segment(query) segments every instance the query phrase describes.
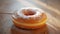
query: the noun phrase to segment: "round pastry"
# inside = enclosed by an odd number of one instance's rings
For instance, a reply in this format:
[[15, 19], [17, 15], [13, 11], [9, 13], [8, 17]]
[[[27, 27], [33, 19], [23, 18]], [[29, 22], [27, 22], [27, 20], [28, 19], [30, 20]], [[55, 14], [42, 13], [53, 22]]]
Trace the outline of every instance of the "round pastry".
[[33, 29], [44, 27], [46, 23], [45, 24], [47, 17], [43, 10], [38, 8], [33, 8], [27, 7], [29, 8], [22, 8], [18, 11], [14, 14], [16, 15], [13, 15], [13, 22], [15, 25], [16, 26], [20, 28]]

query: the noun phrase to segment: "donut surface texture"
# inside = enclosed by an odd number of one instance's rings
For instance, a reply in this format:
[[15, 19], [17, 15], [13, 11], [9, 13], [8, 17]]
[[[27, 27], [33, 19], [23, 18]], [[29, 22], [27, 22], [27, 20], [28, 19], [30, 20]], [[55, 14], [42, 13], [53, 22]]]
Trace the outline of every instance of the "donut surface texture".
[[[47, 17], [43, 10], [38, 8], [31, 8], [27, 7], [29, 8], [22, 8], [18, 11], [15, 13], [17, 14], [12, 17], [13, 19], [13, 23], [18, 27], [29, 29], [33, 29], [40, 28], [44, 26], [47, 19]], [[16, 17], [18, 18], [15, 18]]]

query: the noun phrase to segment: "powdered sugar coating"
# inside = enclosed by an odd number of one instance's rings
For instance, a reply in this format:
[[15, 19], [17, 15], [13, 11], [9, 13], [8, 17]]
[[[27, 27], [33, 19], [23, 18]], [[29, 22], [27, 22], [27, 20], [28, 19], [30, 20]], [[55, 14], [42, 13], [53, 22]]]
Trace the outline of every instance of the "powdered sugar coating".
[[[33, 16], [33, 20], [34, 19], [40, 15], [45, 12], [41, 9], [37, 8], [28, 7], [26, 8], [22, 8], [17, 12], [18, 16], [24, 19], [29, 19], [31, 17], [32, 18]], [[37, 13], [31, 16], [27, 16], [23, 14], [22, 10], [26, 9], [24, 10], [26, 10], [30, 9], [34, 11], [35, 12]], [[40, 16], [40, 17], [41, 17], [42, 16]]]

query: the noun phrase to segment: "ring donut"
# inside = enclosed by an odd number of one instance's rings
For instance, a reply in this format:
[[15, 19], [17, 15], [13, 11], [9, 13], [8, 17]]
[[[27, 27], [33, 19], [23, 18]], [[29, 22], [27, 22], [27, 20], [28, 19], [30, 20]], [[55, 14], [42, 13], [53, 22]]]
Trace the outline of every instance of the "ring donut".
[[[22, 8], [18, 11], [17, 11], [15, 16], [14, 14], [15, 17], [13, 17], [13, 22], [17, 27], [29, 29], [34, 29], [43, 27], [45, 24], [47, 17], [43, 10], [38, 8], [32, 8], [28, 7], [26, 8]], [[15, 18], [16, 16], [18, 18]]]

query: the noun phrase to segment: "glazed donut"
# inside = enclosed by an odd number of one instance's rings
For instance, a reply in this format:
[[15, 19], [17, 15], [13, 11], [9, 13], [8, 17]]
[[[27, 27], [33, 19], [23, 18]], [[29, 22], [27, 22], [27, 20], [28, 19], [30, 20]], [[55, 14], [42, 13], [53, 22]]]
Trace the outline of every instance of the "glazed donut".
[[[37, 8], [33, 8], [27, 7], [29, 8], [22, 8], [18, 11], [16, 13], [15, 17], [18, 17], [15, 19], [13, 16], [13, 21], [16, 26], [19, 27], [30, 29], [33, 29], [42, 27], [43, 24], [45, 24], [47, 16], [46, 18], [46, 15], [42, 9]], [[16, 16], [16, 15], [17, 15], [18, 16]]]
[[[19, 17], [25, 18], [24, 19], [28, 19], [33, 17], [33, 20], [35, 18], [36, 19], [36, 17], [37, 17], [43, 13], [43, 11], [39, 10], [38, 8], [33, 8], [33, 9], [32, 8], [23, 8], [16, 13], [19, 15]], [[26, 14], [28, 14], [28, 16]], [[29, 13], [30, 12], [30, 13]], [[29, 14], [30, 14], [30, 15]], [[32, 15], [31, 15], [32, 14]], [[40, 17], [41, 17], [41, 16]]]

